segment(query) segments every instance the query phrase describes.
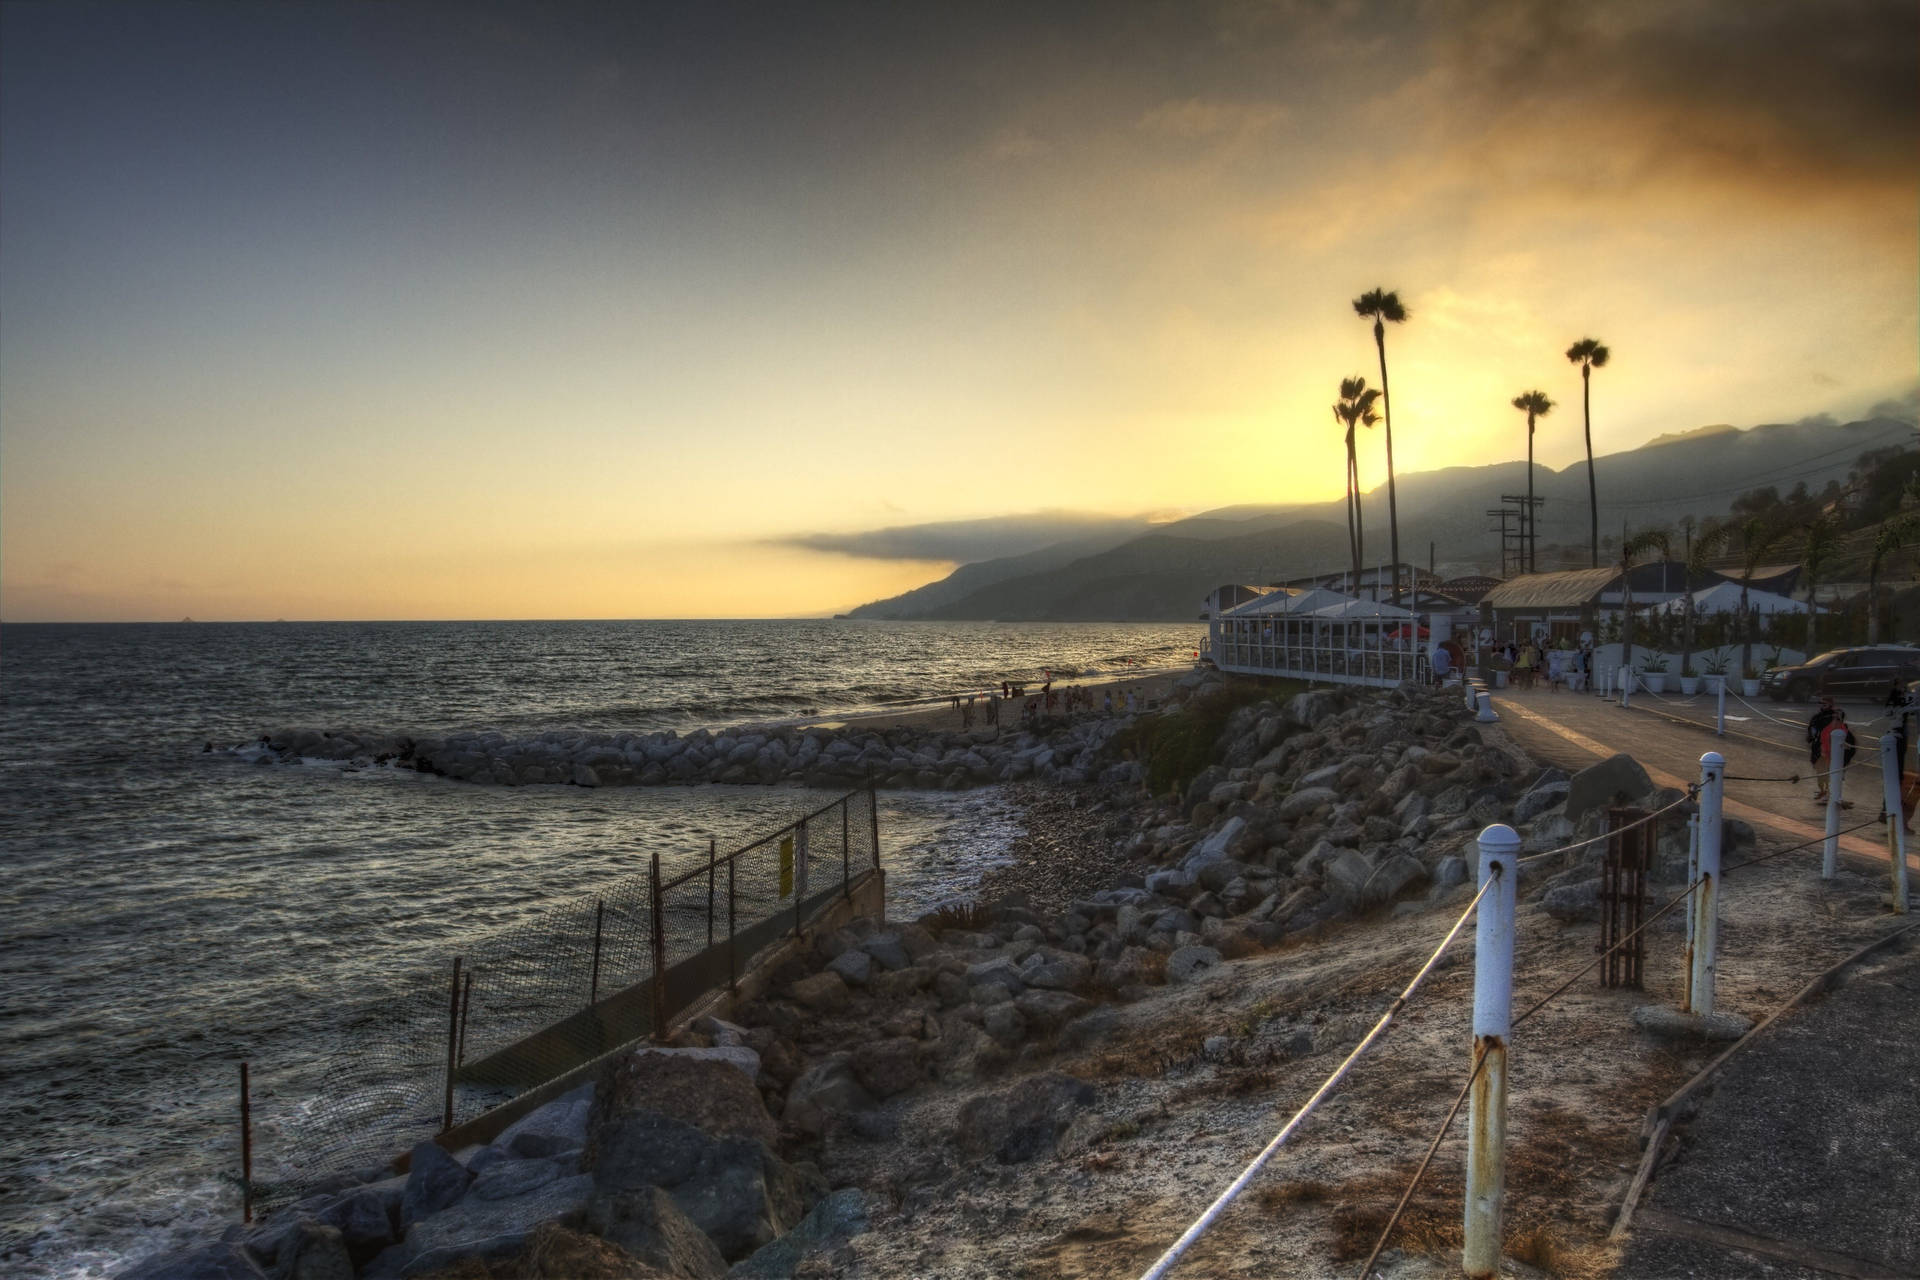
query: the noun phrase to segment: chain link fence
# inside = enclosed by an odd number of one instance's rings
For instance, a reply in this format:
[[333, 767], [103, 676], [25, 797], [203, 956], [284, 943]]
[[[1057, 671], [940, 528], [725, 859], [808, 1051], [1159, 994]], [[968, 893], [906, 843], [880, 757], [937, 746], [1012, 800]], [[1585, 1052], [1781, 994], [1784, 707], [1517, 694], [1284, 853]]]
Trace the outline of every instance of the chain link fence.
[[254, 1205], [268, 1208], [292, 1202], [337, 1174], [364, 1170], [664, 1025], [708, 993], [729, 985], [748, 970], [756, 953], [787, 937], [879, 863], [877, 799], [871, 789], [855, 791], [727, 852], [710, 844], [706, 862], [663, 876], [657, 853], [646, 872], [610, 883], [600, 893], [555, 905], [521, 925], [471, 940], [438, 971], [418, 973], [354, 1010], [340, 1037], [353, 1048], [330, 1062], [326, 1073], [277, 1124], [261, 1116], [276, 1152], [258, 1151], [272, 1171], [252, 1183]]

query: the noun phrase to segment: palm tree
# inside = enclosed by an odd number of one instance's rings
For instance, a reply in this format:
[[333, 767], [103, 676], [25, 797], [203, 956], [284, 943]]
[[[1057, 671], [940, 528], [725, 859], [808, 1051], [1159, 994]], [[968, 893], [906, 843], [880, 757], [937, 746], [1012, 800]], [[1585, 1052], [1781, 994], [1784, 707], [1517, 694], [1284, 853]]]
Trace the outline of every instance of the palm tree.
[[1885, 561], [1906, 546], [1911, 536], [1920, 530], [1920, 513], [1906, 512], [1896, 515], [1882, 523], [1875, 538], [1868, 562], [1867, 619], [1866, 641], [1869, 645], [1878, 643], [1879, 608], [1878, 593], [1879, 577]]
[[1810, 659], [1816, 651], [1817, 585], [1821, 573], [1832, 556], [1839, 533], [1838, 523], [1828, 513], [1821, 513], [1805, 524], [1806, 535], [1801, 558], [1802, 574], [1806, 581], [1808, 597], [1808, 609], [1805, 646], [1807, 655]]
[[1356, 428], [1363, 425], [1370, 428], [1381, 420], [1373, 407], [1381, 392], [1367, 387], [1362, 376], [1343, 379], [1340, 388], [1340, 401], [1331, 407], [1336, 421], [1344, 425], [1347, 457], [1348, 522], [1354, 574], [1354, 588], [1357, 593], [1363, 565], [1363, 528], [1361, 508], [1361, 493], [1357, 465]]
[[1527, 482], [1527, 504], [1525, 522], [1525, 542], [1528, 573], [1536, 572], [1537, 533], [1534, 506], [1534, 480], [1533, 441], [1537, 416], [1543, 416], [1551, 410], [1553, 403], [1542, 391], [1530, 390], [1512, 399], [1512, 406], [1527, 413], [1527, 441], [1528, 459]]
[[1650, 550], [1659, 550], [1664, 558], [1671, 559], [1670, 541], [1664, 529], [1650, 528], [1622, 539], [1620, 561], [1622, 576], [1622, 669], [1628, 672], [1629, 688], [1631, 688], [1632, 656], [1632, 619], [1631, 572], [1636, 562]]
[[1583, 416], [1589, 485], [1590, 515], [1591, 567], [1599, 568], [1598, 551], [1597, 497], [1591, 437], [1590, 402], [1590, 369], [1605, 366], [1609, 356], [1608, 348], [1595, 339], [1587, 337], [1574, 344], [1566, 351], [1567, 358], [1580, 366], [1583, 380]]
[[1372, 319], [1382, 379], [1381, 394], [1384, 400], [1390, 533], [1390, 551], [1395, 572], [1395, 593], [1398, 589], [1400, 559], [1397, 519], [1397, 501], [1391, 425], [1391, 403], [1384, 346], [1384, 322], [1401, 323], [1409, 318], [1410, 313], [1397, 297], [1397, 293], [1376, 288], [1354, 300], [1353, 307], [1358, 316]]

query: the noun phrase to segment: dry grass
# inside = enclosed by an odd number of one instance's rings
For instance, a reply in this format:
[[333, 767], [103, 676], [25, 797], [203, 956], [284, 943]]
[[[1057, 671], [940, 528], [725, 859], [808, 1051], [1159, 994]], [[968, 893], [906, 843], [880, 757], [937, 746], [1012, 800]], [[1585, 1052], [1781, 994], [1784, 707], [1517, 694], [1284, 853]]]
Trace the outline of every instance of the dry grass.
[[991, 923], [988, 906], [978, 901], [961, 899], [945, 903], [921, 919], [921, 923], [937, 932], [952, 929], [979, 932], [987, 930]]
[[1205, 1041], [1212, 1032], [1201, 1024], [1189, 1021], [1154, 1028], [1082, 1060], [1068, 1064], [1063, 1069], [1069, 1074], [1091, 1081], [1156, 1077], [1172, 1066], [1190, 1061], [1201, 1052]]
[[1319, 1202], [1332, 1198], [1337, 1191], [1334, 1187], [1322, 1181], [1309, 1179], [1305, 1180], [1294, 1180], [1265, 1186], [1255, 1193], [1255, 1200], [1262, 1208], [1271, 1212], [1289, 1204]]

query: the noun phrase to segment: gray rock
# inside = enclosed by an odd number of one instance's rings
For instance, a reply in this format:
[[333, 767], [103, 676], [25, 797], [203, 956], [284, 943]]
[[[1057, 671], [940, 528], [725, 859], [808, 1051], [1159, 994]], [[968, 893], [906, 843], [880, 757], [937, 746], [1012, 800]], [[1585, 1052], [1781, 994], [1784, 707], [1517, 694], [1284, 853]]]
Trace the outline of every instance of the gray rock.
[[1327, 864], [1325, 873], [1329, 889], [1348, 904], [1358, 904], [1366, 900], [1367, 888], [1375, 873], [1375, 868], [1370, 860], [1357, 850], [1343, 849]]
[[1537, 785], [1514, 803], [1513, 818], [1516, 823], [1526, 823], [1566, 800], [1570, 785], [1564, 781]]
[[864, 988], [868, 983], [874, 964], [872, 957], [864, 950], [850, 948], [838, 954], [827, 966], [827, 972], [837, 974], [848, 986]]
[[277, 1280], [354, 1280], [355, 1268], [340, 1229], [310, 1219], [301, 1219], [283, 1242], [277, 1254], [274, 1274]]
[[1121, 1025], [1119, 1011], [1111, 1006], [1098, 1006], [1067, 1024], [1059, 1032], [1059, 1043], [1068, 1048], [1084, 1048], [1106, 1041]]
[[890, 1097], [915, 1087], [922, 1079], [920, 1043], [910, 1037], [900, 1036], [864, 1043], [853, 1050], [850, 1065], [856, 1079], [873, 1097], [882, 1099]]
[[1556, 919], [1569, 923], [1598, 919], [1600, 880], [1596, 878], [1557, 886], [1547, 891], [1541, 898], [1541, 908]]
[[1395, 854], [1382, 861], [1365, 887], [1366, 900], [1374, 902], [1389, 902], [1409, 890], [1424, 886], [1430, 877], [1427, 868], [1418, 859], [1406, 854]]
[[1145, 878], [1145, 889], [1151, 894], [1157, 895], [1192, 886], [1195, 882], [1195, 877], [1187, 871], [1175, 869], [1150, 872]]
[[796, 1002], [819, 1013], [835, 1011], [845, 1006], [849, 994], [847, 986], [838, 973], [825, 971], [792, 983], [788, 991]]
[[648, 1045], [635, 1050], [629, 1057], [634, 1059], [654, 1057], [687, 1062], [716, 1062], [732, 1067], [746, 1077], [749, 1082], [758, 1080], [761, 1067], [761, 1056], [757, 1051], [744, 1044], [726, 1046], [671, 1048]]
[[1222, 957], [1219, 951], [1209, 946], [1190, 945], [1178, 948], [1169, 955], [1166, 962], [1166, 975], [1168, 983], [1183, 984], [1192, 981], [1222, 964]]
[[348, 1194], [320, 1214], [321, 1221], [339, 1230], [350, 1254], [363, 1261], [398, 1240], [396, 1222], [406, 1179], [394, 1178]]
[[1286, 716], [1294, 725], [1304, 729], [1315, 729], [1338, 713], [1338, 701], [1332, 694], [1318, 690], [1299, 693], [1287, 703]]
[[741, 1258], [786, 1231], [804, 1215], [806, 1183], [799, 1173], [777, 1157], [763, 1137], [741, 1132], [708, 1133], [658, 1110], [629, 1111], [595, 1135], [596, 1161], [592, 1182], [597, 1196], [654, 1186], [666, 1189], [689, 1220], [709, 1237], [725, 1258]]
[[900, 934], [891, 932], [874, 935], [860, 942], [860, 948], [885, 970], [896, 971], [907, 968], [911, 962], [911, 958]]
[[959, 1112], [954, 1137], [961, 1151], [976, 1158], [989, 1155], [1003, 1164], [1020, 1163], [1048, 1153], [1079, 1112], [1092, 1105], [1095, 1091], [1085, 1082], [1057, 1073], [1046, 1073], [1030, 1077], [1002, 1092], [984, 1095], [968, 1102]]
[[1004, 1045], [1015, 1045], [1026, 1035], [1026, 1020], [1013, 1002], [1009, 1000], [986, 1007], [982, 1020], [983, 1029], [996, 1041]]
[[1010, 958], [999, 956], [987, 961], [969, 965], [965, 972], [965, 978], [970, 987], [986, 985], [999, 985], [1016, 992], [1024, 988], [1024, 982], [1020, 971]]
[[496, 1257], [517, 1250], [534, 1230], [547, 1223], [569, 1224], [583, 1218], [594, 1184], [593, 1176], [584, 1174], [554, 1181], [522, 1196], [489, 1201], [467, 1198], [432, 1216], [412, 1223], [403, 1241], [378, 1255], [362, 1275], [370, 1280], [432, 1272], [464, 1257]]
[[1466, 883], [1469, 875], [1466, 859], [1456, 855], [1450, 855], [1443, 858], [1437, 863], [1433, 873], [1434, 885], [1443, 889]]
[[441, 1212], [461, 1199], [473, 1180], [471, 1173], [442, 1148], [429, 1140], [415, 1145], [411, 1152], [409, 1171], [401, 1203], [401, 1223], [403, 1227]]
[[828, 1133], [852, 1113], [872, 1107], [875, 1101], [860, 1084], [851, 1067], [851, 1054], [836, 1054], [810, 1068], [789, 1087], [783, 1111], [783, 1121], [800, 1131], [818, 1136]]
[[1043, 1031], [1054, 1031], [1091, 1008], [1089, 1001], [1063, 990], [1035, 990], [1022, 994], [1014, 1000], [1013, 1005], [1029, 1025]]
[[559, 1166], [551, 1159], [505, 1159], [492, 1162], [475, 1179], [468, 1194], [483, 1200], [503, 1199], [524, 1194], [556, 1179], [560, 1172]]
[[1574, 774], [1569, 783], [1564, 812], [1569, 821], [1578, 822], [1584, 813], [1619, 802], [1633, 802], [1654, 790], [1651, 779], [1630, 755], [1617, 754]]
[[1292, 821], [1305, 817], [1322, 807], [1339, 803], [1340, 797], [1338, 793], [1327, 787], [1298, 788], [1283, 800], [1276, 811], [1278, 817], [1283, 820]]
[[1183, 868], [1190, 872], [1197, 872], [1202, 866], [1226, 857], [1229, 845], [1246, 827], [1245, 819], [1238, 817], [1229, 819], [1193, 848], [1183, 861]]
[[1081, 988], [1091, 979], [1094, 964], [1084, 956], [1067, 952], [1047, 950], [1035, 952], [1020, 972], [1026, 986], [1057, 991], [1066, 991]]
[[670, 1194], [657, 1186], [644, 1186], [596, 1195], [588, 1205], [587, 1229], [648, 1265], [671, 1276], [705, 1280], [727, 1275], [727, 1262], [710, 1238], [689, 1220]]
[[493, 1145], [522, 1157], [540, 1157], [583, 1148], [586, 1142], [587, 1124], [594, 1094], [594, 1084], [588, 1083], [575, 1089], [529, 1113], [503, 1131]]
[[797, 1274], [801, 1262], [809, 1255], [830, 1249], [867, 1229], [868, 1217], [866, 1193], [856, 1187], [846, 1187], [825, 1196], [791, 1232], [763, 1247], [727, 1273], [730, 1280], [784, 1280]]

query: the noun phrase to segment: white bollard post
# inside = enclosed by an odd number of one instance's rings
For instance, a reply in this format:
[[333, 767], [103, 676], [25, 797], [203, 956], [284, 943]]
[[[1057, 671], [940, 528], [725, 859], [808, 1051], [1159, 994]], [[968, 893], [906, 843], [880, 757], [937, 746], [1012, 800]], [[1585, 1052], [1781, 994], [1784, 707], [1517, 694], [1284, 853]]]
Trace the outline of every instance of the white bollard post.
[[1883, 800], [1887, 816], [1887, 843], [1891, 866], [1891, 904], [1895, 914], [1906, 914], [1908, 909], [1908, 881], [1902, 800], [1902, 762], [1899, 751], [1899, 743], [1892, 728], [1882, 733], [1880, 740], [1883, 777]]
[[1725, 704], [1726, 688], [1725, 679], [1721, 677], [1716, 686], [1716, 736], [1725, 736]]
[[1497, 880], [1480, 901], [1476, 923], [1475, 988], [1473, 1023], [1475, 1060], [1482, 1063], [1471, 1084], [1464, 1226], [1463, 1270], [1468, 1277], [1492, 1277], [1498, 1273], [1501, 1260], [1506, 1122], [1507, 1039], [1510, 1031], [1517, 866], [1520, 838], [1511, 827], [1496, 823], [1484, 829], [1479, 838], [1479, 884]]
[[1491, 695], [1483, 691], [1476, 694], [1477, 708], [1476, 722], [1489, 723], [1495, 722], [1499, 719], [1492, 709]]
[[1717, 951], [1717, 900], [1723, 843], [1722, 810], [1725, 761], [1718, 752], [1707, 752], [1701, 758], [1701, 783], [1699, 795], [1697, 887], [1691, 905], [1691, 918], [1687, 1012], [1701, 1016], [1711, 1015], [1714, 1006]]
[[1634, 672], [1629, 668], [1622, 670], [1622, 690], [1619, 705], [1623, 708], [1629, 708], [1634, 681]]
[[1465, 679], [1463, 674], [1464, 698], [1467, 711], [1477, 711], [1477, 687], [1473, 681]]
[[1844, 772], [1845, 742], [1844, 735], [1834, 735], [1827, 739], [1838, 747], [1831, 751], [1828, 779], [1829, 790], [1823, 851], [1822, 878], [1831, 880], [1836, 873]]

